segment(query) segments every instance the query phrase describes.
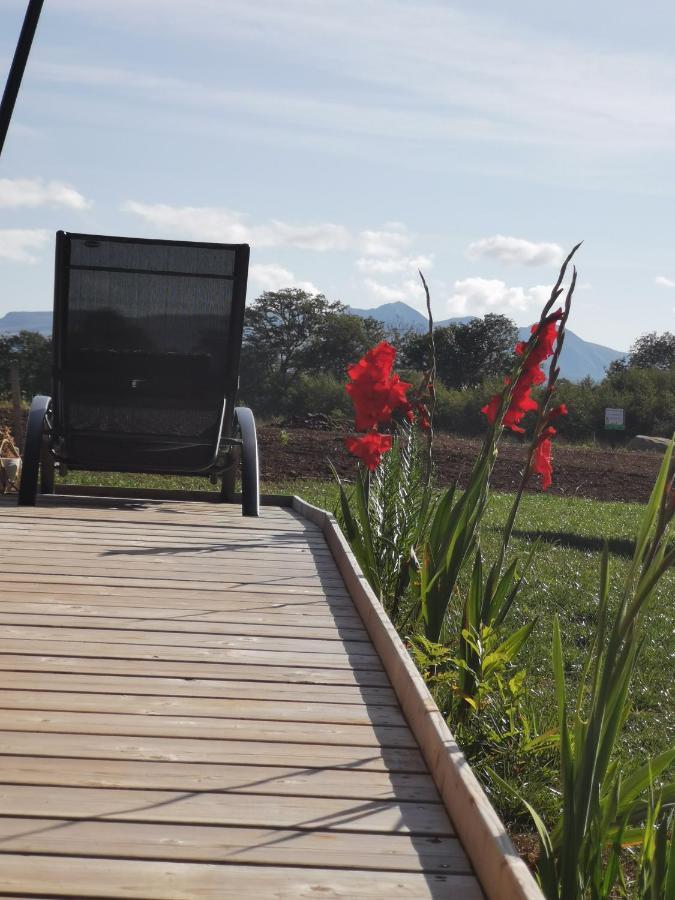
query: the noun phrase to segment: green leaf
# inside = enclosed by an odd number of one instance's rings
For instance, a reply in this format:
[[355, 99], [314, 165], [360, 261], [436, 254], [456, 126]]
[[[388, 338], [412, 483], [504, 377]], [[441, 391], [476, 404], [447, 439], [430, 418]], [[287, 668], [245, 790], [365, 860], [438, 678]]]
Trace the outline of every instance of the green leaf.
[[536, 620], [534, 620], [513, 633], [501, 644], [494, 651], [487, 655], [483, 663], [483, 677], [487, 678], [502, 662], [509, 663], [515, 658], [520, 650], [531, 634], [536, 624]]

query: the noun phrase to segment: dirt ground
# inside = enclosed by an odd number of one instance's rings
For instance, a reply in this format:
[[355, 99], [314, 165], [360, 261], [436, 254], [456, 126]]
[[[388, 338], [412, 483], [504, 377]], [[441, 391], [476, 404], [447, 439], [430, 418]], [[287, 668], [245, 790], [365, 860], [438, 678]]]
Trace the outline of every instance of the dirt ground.
[[[571, 445], [554, 445], [554, 475], [550, 493], [564, 496], [635, 502], [647, 502], [662, 458], [656, 453], [576, 447]], [[349, 478], [355, 471], [354, 462], [344, 449], [343, 432], [314, 430], [303, 428], [264, 426], [259, 428], [261, 473], [266, 479], [299, 478], [329, 479], [330, 471], [327, 460], [331, 460], [341, 475]], [[459, 477], [460, 486], [468, 473], [480, 446], [480, 441], [437, 434], [434, 455], [439, 482], [446, 484]], [[520, 479], [526, 448], [509, 437], [502, 441], [492, 481], [494, 490], [508, 492], [516, 489]], [[531, 490], [538, 491], [537, 479], [533, 478], [530, 484]]]
[[[632, 502], [647, 502], [662, 456], [657, 453], [602, 449], [554, 444], [554, 474], [550, 494]], [[344, 449], [343, 438], [347, 432], [315, 430], [310, 428], [266, 425], [258, 428], [262, 478], [276, 481], [287, 478], [305, 478], [326, 479], [332, 477], [328, 462], [329, 458], [340, 474], [348, 479], [355, 474], [355, 462]], [[438, 479], [441, 484], [447, 484], [458, 478], [461, 486], [480, 447], [480, 441], [441, 434], [436, 436], [434, 457]], [[509, 436], [502, 441], [492, 481], [494, 490], [508, 492], [516, 489], [520, 479], [526, 448]], [[0, 408], [0, 425], [9, 424], [9, 411]], [[537, 478], [530, 481], [530, 490], [538, 492]]]

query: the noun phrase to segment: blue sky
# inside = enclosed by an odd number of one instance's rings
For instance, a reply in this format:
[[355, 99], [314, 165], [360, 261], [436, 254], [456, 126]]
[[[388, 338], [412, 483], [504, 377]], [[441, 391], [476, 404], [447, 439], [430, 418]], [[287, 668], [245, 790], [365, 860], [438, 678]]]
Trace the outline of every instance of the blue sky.
[[[398, 299], [423, 308], [415, 270], [420, 265], [429, 280], [436, 317], [503, 312], [522, 324], [533, 320], [563, 250], [584, 238], [579, 256], [580, 286], [570, 327], [583, 337], [624, 350], [643, 331], [673, 329], [675, 306], [673, 235], [675, 132], [675, 8], [667, 3], [633, 4], [569, 0], [565, 5], [522, 0], [449, 3], [430, 0], [236, 0], [47, 0], [0, 168], [0, 311], [51, 307], [55, 229], [252, 243], [250, 294], [297, 284], [363, 308]], [[0, 0], [0, 68], [4, 80], [25, 9], [25, 0]]]

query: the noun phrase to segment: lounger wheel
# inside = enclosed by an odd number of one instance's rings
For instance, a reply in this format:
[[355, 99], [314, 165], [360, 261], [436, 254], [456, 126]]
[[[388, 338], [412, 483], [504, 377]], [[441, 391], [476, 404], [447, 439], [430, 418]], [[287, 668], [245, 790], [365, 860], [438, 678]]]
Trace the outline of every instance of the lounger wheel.
[[18, 504], [35, 506], [38, 490], [38, 480], [41, 493], [54, 493], [54, 461], [49, 444], [49, 440], [52, 429], [52, 402], [50, 396], [38, 395], [32, 401], [27, 423]]
[[255, 421], [252, 411], [246, 407], [236, 407], [235, 412], [235, 433], [241, 438], [242, 492], [242, 512], [244, 516], [252, 516], [257, 517], [259, 513], [259, 465], [257, 439]]

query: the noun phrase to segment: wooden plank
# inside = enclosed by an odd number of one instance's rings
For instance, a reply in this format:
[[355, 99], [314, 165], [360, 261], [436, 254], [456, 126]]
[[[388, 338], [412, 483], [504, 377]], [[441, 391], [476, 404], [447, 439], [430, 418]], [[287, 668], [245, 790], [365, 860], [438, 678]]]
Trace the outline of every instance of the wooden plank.
[[307, 533], [297, 530], [266, 529], [257, 531], [241, 529], [237, 526], [215, 528], [204, 525], [179, 527], [174, 523], [164, 527], [147, 522], [141, 518], [129, 523], [101, 522], [94, 523], [78, 520], [53, 522], [43, 519], [31, 521], [20, 521], [9, 519], [3, 515], [2, 526], [16, 541], [26, 541], [29, 546], [43, 538], [58, 545], [64, 543], [66, 536], [71, 534], [82, 543], [99, 545], [113, 542], [111, 546], [135, 543], [144, 547], [212, 547], [218, 549], [232, 548], [245, 551], [255, 547], [261, 550], [277, 553], [286, 548], [302, 548], [310, 556], [317, 552], [325, 559], [330, 559], [320, 533]]
[[314, 900], [318, 897], [344, 898], [348, 900], [397, 900], [437, 900], [455, 897], [465, 900], [482, 900], [482, 894], [473, 876], [436, 874], [264, 866], [195, 864], [191, 863], [92, 859], [74, 856], [66, 857], [4, 854], [1, 858], [3, 886], [1, 896], [11, 892], [50, 895], [57, 884], [59, 897], [102, 898], [109, 900], [147, 900], [154, 898], [171, 900], [240, 900], [245, 897], [255, 900]]
[[[157, 501], [199, 502], [203, 506], [207, 503], [213, 505], [220, 510], [227, 510], [228, 514], [241, 516], [241, 496], [236, 492], [232, 501], [222, 502], [219, 490], [214, 487], [205, 487], [199, 490], [156, 488], [131, 488], [118, 486], [69, 484], [60, 482], [56, 486], [56, 495], [68, 496], [75, 504], [92, 497], [105, 498], [110, 502], [122, 499], [139, 499]], [[262, 493], [260, 497], [260, 503], [264, 510], [282, 507], [287, 508], [291, 505], [291, 498], [287, 495]], [[55, 497], [49, 495], [40, 501], [41, 505], [47, 500], [55, 501]]]
[[[399, 707], [392, 689], [386, 688], [346, 685], [333, 686], [321, 684], [269, 682], [263, 681], [223, 680], [196, 678], [143, 677], [126, 673], [122, 675], [104, 675], [100, 671], [87, 674], [53, 671], [47, 668], [43, 671], [28, 671], [12, 670], [11, 676], [0, 676], [0, 686], [14, 690], [47, 692], [54, 691], [106, 694], [137, 695], [178, 698], [211, 698], [242, 701], [253, 711], [257, 702], [280, 704], [288, 703], [315, 704], [339, 707], [345, 716], [350, 715], [349, 708], [357, 707], [356, 715], [361, 715], [361, 708], [366, 707], [371, 714], [379, 715], [380, 708]], [[35, 659], [28, 657], [33, 665]]]
[[55, 685], [45, 684], [37, 690], [17, 689], [17, 679], [11, 678], [11, 689], [0, 689], [0, 710], [12, 709], [102, 713], [118, 713], [130, 715], [153, 716], [161, 715], [275, 722], [322, 723], [352, 725], [389, 726], [407, 730], [406, 722], [399, 710], [393, 707], [369, 707], [365, 705], [292, 701], [281, 698], [263, 700], [245, 699], [205, 698], [143, 695], [136, 693], [128, 695], [111, 693], [60, 691]]
[[82, 788], [71, 786], [43, 786], [0, 784], [0, 807], [5, 815], [46, 818], [95, 819], [115, 821], [194, 824], [212, 824], [242, 827], [267, 827], [303, 830], [331, 830], [356, 832], [405, 833], [432, 836], [453, 836], [453, 831], [443, 804], [317, 797], [308, 797], [210, 792], [182, 792], [157, 790]]
[[102, 498], [98, 500], [79, 498], [62, 499], [56, 496], [40, 495], [40, 507], [20, 507], [15, 503], [9, 507], [9, 513], [17, 517], [40, 516], [51, 519], [70, 517], [109, 521], [135, 519], [162, 521], [171, 521], [182, 524], [187, 521], [194, 521], [201, 525], [207, 522], [227, 522], [243, 527], [259, 528], [275, 522], [288, 527], [294, 526], [309, 531], [315, 529], [315, 525], [290, 508], [282, 510], [273, 507], [261, 508], [259, 516], [252, 518], [242, 516], [241, 511], [225, 505], [210, 507], [201, 503], [151, 501], [144, 499], [139, 502]]
[[223, 614], [218, 618], [211, 613], [206, 619], [181, 613], [161, 616], [161, 608], [147, 609], [86, 606], [81, 608], [70, 604], [59, 604], [11, 603], [5, 600], [0, 603], [0, 625], [32, 625], [129, 630], [157, 631], [188, 634], [193, 633], [220, 635], [241, 635], [313, 638], [334, 641], [358, 641], [370, 644], [367, 633], [356, 616], [341, 625], [329, 616], [308, 625], [305, 617], [280, 614]]
[[2, 526], [3, 533], [14, 545], [37, 548], [44, 542], [56, 550], [60, 549], [64, 552], [70, 547], [89, 547], [104, 551], [111, 548], [132, 548], [139, 551], [166, 552], [231, 552], [246, 557], [256, 552], [267, 559], [302, 557], [329, 562], [332, 558], [324, 541], [306, 541], [303, 537], [278, 539], [271, 543], [262, 537], [236, 535], [207, 538], [199, 533], [175, 535], [147, 535], [143, 530], [127, 530], [123, 532], [90, 531], [75, 527], [68, 527], [67, 536], [60, 531], [56, 533], [47, 523], [32, 526], [17, 526], [3, 521]]
[[67, 558], [81, 566], [95, 566], [100, 568], [102, 563], [123, 563], [128, 566], [130, 561], [166, 565], [176, 570], [191, 571], [217, 571], [221, 576], [225, 568], [228, 572], [232, 566], [237, 570], [266, 572], [277, 567], [299, 573], [340, 577], [337, 569], [331, 559], [307, 554], [296, 553], [292, 555], [283, 552], [273, 553], [267, 551], [263, 554], [256, 548], [246, 551], [233, 551], [218, 549], [198, 549], [194, 550], [128, 547], [111, 548], [105, 543], [85, 547], [71, 544], [51, 548], [43, 543], [32, 545], [24, 541], [12, 548], [11, 558], [14, 562], [35, 563], [37, 557], [42, 564], [54, 565], [67, 553]]
[[[33, 585], [44, 584], [66, 588], [76, 586], [117, 588], [121, 587], [139, 589], [143, 591], [176, 590], [178, 582], [174, 579], [153, 578], [141, 576], [127, 577], [110, 575], [104, 572], [97, 575], [87, 576], [66, 572], [34, 573], [6, 570], [5, 575], [10, 584], [28, 584]], [[189, 595], [200, 593], [220, 594], [224, 591], [233, 593], [242, 592], [251, 594], [307, 596], [312, 596], [349, 599], [348, 593], [343, 589], [336, 587], [323, 588], [319, 585], [311, 586], [288, 584], [266, 584], [261, 577], [257, 582], [238, 581], [230, 579], [222, 581], [194, 580], [181, 583], [180, 590]]]
[[426, 773], [427, 769], [418, 750], [375, 747], [352, 747], [336, 744], [298, 744], [283, 742], [220, 741], [178, 737], [166, 738], [130, 736], [78, 734], [38, 731], [31, 732], [5, 731], [0, 733], [0, 754], [57, 756], [78, 759], [126, 759], [264, 766], [284, 765], [312, 769], [338, 768], [417, 773]]
[[100, 652], [91, 656], [57, 655], [52, 643], [50, 653], [0, 653], [0, 671], [64, 672], [112, 675], [117, 674], [163, 677], [221, 679], [228, 681], [267, 683], [269, 692], [275, 692], [278, 684], [340, 685], [389, 688], [389, 680], [384, 672], [343, 668], [334, 669], [311, 666], [249, 665], [242, 663], [221, 664], [212, 662], [157, 659], [153, 657], [134, 659], [127, 656], [122, 658], [102, 657]]
[[54, 623], [48, 626], [25, 624], [14, 625], [6, 624], [0, 631], [0, 645], [6, 640], [43, 641], [103, 643], [110, 647], [117, 644], [156, 645], [186, 649], [237, 649], [270, 652], [270, 661], [274, 662], [277, 653], [286, 652], [297, 654], [298, 660], [304, 654], [327, 656], [332, 660], [349, 660], [355, 665], [365, 664], [372, 660], [379, 660], [370, 642], [339, 640], [328, 640], [314, 636], [298, 637], [252, 634], [204, 634], [196, 632], [161, 630], [147, 630], [143, 627], [129, 628], [100, 628], [93, 625], [74, 627]]
[[36, 551], [46, 560], [67, 553], [69, 557], [81, 559], [121, 558], [134, 560], [139, 557], [159, 558], [171, 562], [184, 560], [192, 564], [198, 562], [200, 566], [220, 567], [233, 561], [239, 563], [245, 561], [268, 567], [282, 562], [299, 569], [325, 569], [338, 572], [328, 551], [322, 552], [318, 548], [312, 549], [301, 545], [277, 550], [268, 546], [224, 547], [220, 544], [192, 544], [160, 545], [144, 544], [138, 541], [116, 541], [104, 540], [94, 543], [62, 539], [57, 542], [51, 534], [43, 540], [29, 539], [25, 536], [18, 539], [12, 547], [12, 559], [34, 559]]
[[[191, 602], [184, 604], [177, 598], [174, 605], [163, 604], [161, 598], [155, 598], [153, 606], [148, 599], [145, 606], [138, 598], [118, 596], [88, 598], [80, 595], [72, 599], [68, 596], [52, 594], [48, 592], [27, 592], [5, 591], [0, 595], [0, 615], [25, 614], [91, 617], [113, 617], [130, 620], [143, 620], [172, 623], [191, 622], [225, 624], [291, 626], [301, 621], [304, 627], [335, 633], [336, 629], [348, 628], [366, 633], [359, 615], [353, 606], [337, 605], [315, 608], [320, 605], [304, 600], [298, 610], [283, 601], [276, 601], [268, 608], [259, 609], [253, 599], [247, 604], [238, 595], [234, 600], [228, 595], [215, 606]], [[308, 623], [307, 604], [313, 609], [312, 618]]]
[[236, 828], [232, 827], [108, 822], [104, 821], [80, 822], [68, 819], [7, 818], [0, 818], [0, 846], [3, 853], [23, 853], [112, 858], [243, 864], [256, 864], [326, 868], [466, 874], [470, 874], [470, 866], [458, 840], [452, 837], [432, 837], [359, 833], [358, 839], [346, 832], [330, 831], [296, 831], [266, 828]]
[[297, 651], [279, 651], [270, 656], [270, 651], [242, 648], [228, 648], [224, 649], [175, 646], [156, 644], [139, 644], [114, 642], [110, 640], [98, 642], [25, 639], [15, 639], [3, 636], [0, 631], [0, 652], [12, 654], [86, 656], [102, 659], [106, 658], [160, 660], [179, 662], [202, 662], [212, 664], [227, 664], [238, 663], [250, 666], [256, 665], [263, 666], [269, 664], [288, 667], [307, 666], [318, 668], [341, 669], [383, 672], [378, 656], [359, 656], [355, 653], [350, 656], [343, 653], [316, 653]]
[[213, 520], [206, 521], [182, 516], [173, 520], [134, 515], [114, 516], [114, 510], [108, 510], [105, 515], [95, 516], [83, 514], [79, 511], [71, 513], [64, 509], [46, 517], [43, 511], [36, 512], [26, 508], [16, 508], [13, 514], [6, 518], [16, 527], [38, 525], [44, 528], [47, 521], [61, 528], [75, 527], [94, 533], [123, 533], [133, 529], [142, 530], [145, 535], [171, 535], [199, 533], [200, 537], [210, 539], [221, 539], [225, 535], [260, 539], [263, 535], [267, 539], [278, 537], [283, 540], [298, 540], [321, 543], [321, 531], [313, 526], [305, 527], [297, 522], [281, 520], [272, 522], [250, 519], [241, 519], [234, 522], [217, 522]]
[[430, 775], [366, 770], [324, 769], [310, 769], [285, 766], [268, 766], [213, 764], [163, 761], [88, 759], [85, 766], [80, 758], [5, 755], [0, 758], [3, 784], [53, 785], [104, 788], [128, 788], [177, 791], [234, 791], [245, 794], [264, 794], [275, 796], [329, 797], [358, 800], [430, 803], [441, 803]]
[[255, 720], [201, 716], [184, 716], [57, 711], [14, 708], [0, 710], [0, 729], [7, 731], [41, 731], [45, 733], [100, 734], [126, 736], [153, 737], [190, 736], [196, 739], [220, 741], [279, 742], [297, 743], [306, 745], [331, 744], [365, 748], [416, 748], [417, 745], [408, 727], [363, 724], [355, 725], [338, 723]]
[[160, 574], [164, 579], [169, 577], [179, 580], [188, 580], [186, 576], [196, 577], [200, 580], [233, 580], [231, 576], [245, 576], [252, 581], [277, 576], [300, 578], [327, 585], [342, 584], [340, 574], [331, 566], [311, 560], [238, 558], [233, 556], [222, 558], [179, 557], [162, 553], [136, 554], [116, 553], [113, 557], [105, 551], [84, 556], [72, 552], [44, 554], [39, 548], [27, 548], [20, 554], [12, 554], [12, 559], [6, 562], [17, 571], [43, 571], [47, 573], [58, 573], [65, 565], [70, 572], [88, 574], [100, 572], [103, 567], [112, 574], [132, 569], [144, 575]]
[[15, 565], [11, 563], [3, 564], [4, 573], [9, 580], [17, 582], [28, 581], [33, 584], [58, 582], [68, 584], [104, 584], [159, 589], [177, 589], [191, 592], [197, 590], [217, 592], [243, 590], [254, 593], [276, 594], [331, 595], [348, 598], [346, 591], [336, 583], [324, 585], [321, 579], [297, 577], [281, 572], [278, 576], [259, 574], [254, 579], [250, 576], [227, 572], [224, 578], [209, 578], [205, 572], [199, 579], [180, 573], [163, 572], [161, 576], [147, 567], [142, 570], [134, 568], [134, 575], [128, 575], [129, 567], [118, 571], [107, 567], [91, 570], [83, 570], [63, 564], [53, 569], [49, 567]]
[[295, 594], [279, 596], [262, 596], [241, 591], [229, 591], [216, 597], [211, 593], [203, 594], [186, 591], [155, 591], [132, 588], [118, 589], [108, 586], [91, 586], [59, 584], [32, 584], [28, 582], [18, 584], [4, 580], [2, 597], [9, 599], [19, 597], [30, 601], [35, 594], [37, 599], [53, 602], [76, 602], [80, 600], [87, 603], [113, 603], [117, 606], [146, 607], [168, 610], [196, 610], [199, 614], [227, 612], [297, 612], [303, 615], [337, 616], [348, 615], [361, 620], [350, 598], [336, 597], [313, 597]]
[[238, 560], [234, 558], [209, 564], [209, 560], [194, 559], [190, 560], [157, 553], [136, 555], [130, 559], [104, 553], [83, 557], [75, 553], [44, 555], [36, 549], [26, 557], [15, 554], [2, 562], [8, 572], [32, 571], [58, 575], [64, 571], [86, 575], [98, 573], [103, 569], [110, 574], [128, 573], [130, 569], [145, 577], [159, 576], [163, 579], [169, 578], [179, 581], [187, 581], [194, 579], [219, 582], [245, 579], [265, 583], [269, 579], [297, 579], [302, 583], [319, 584], [330, 586], [343, 585], [341, 577], [334, 567], [324, 565], [320, 568], [314, 564], [296, 565], [293, 560]]

